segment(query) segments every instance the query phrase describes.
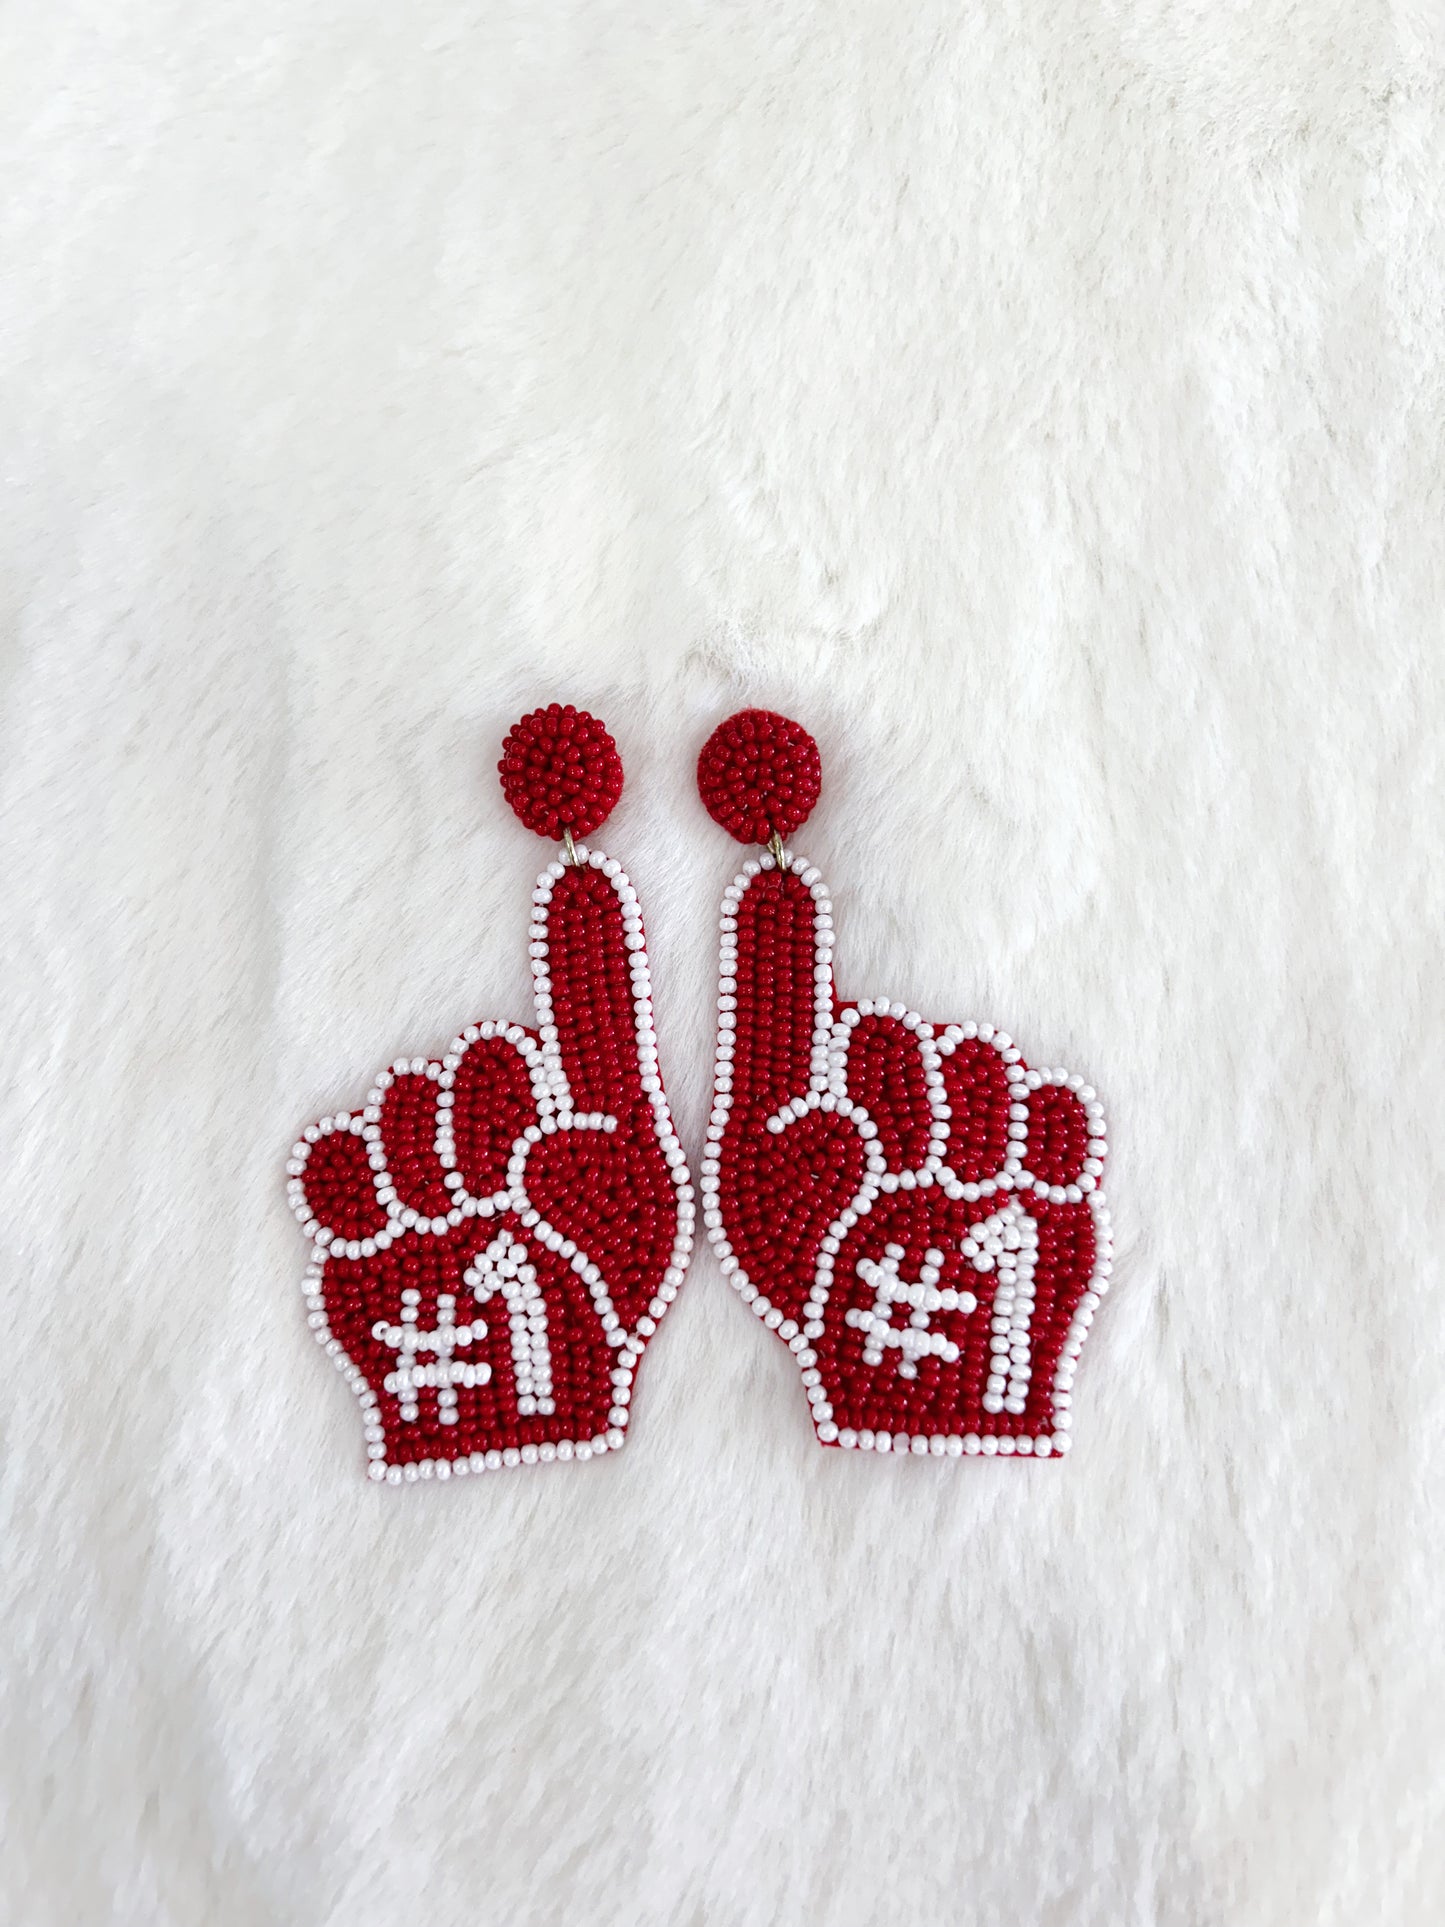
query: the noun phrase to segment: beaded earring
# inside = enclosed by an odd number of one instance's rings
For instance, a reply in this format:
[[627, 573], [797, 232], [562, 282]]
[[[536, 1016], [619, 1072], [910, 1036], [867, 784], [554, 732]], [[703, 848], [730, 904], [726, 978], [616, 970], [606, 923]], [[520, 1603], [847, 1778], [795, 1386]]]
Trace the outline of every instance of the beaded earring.
[[746, 1303], [796, 1356], [819, 1442], [845, 1448], [939, 1456], [1047, 1457], [1069, 1450], [1075, 1367], [1112, 1270], [1109, 1214], [1100, 1185], [1107, 1145], [1103, 1112], [1093, 1087], [1059, 1069], [1030, 1069], [1009, 1037], [989, 1023], [929, 1024], [902, 1003], [880, 997], [841, 1002], [833, 983], [834, 919], [821, 872], [783, 844], [810, 814], [821, 790], [818, 746], [797, 723], [753, 709], [726, 720], [702, 749], [698, 783], [708, 813], [741, 842], [766, 844], [728, 887], [722, 900], [714, 1102], [701, 1174], [704, 1224], [724, 1271]]
[[362, 1103], [307, 1127], [288, 1162], [290, 1202], [314, 1249], [304, 1283], [309, 1325], [362, 1404], [369, 1477], [393, 1483], [555, 1460], [587, 1459], [624, 1445], [639, 1359], [682, 1283], [693, 1241], [694, 1195], [663, 1092], [639, 899], [618, 861], [577, 841], [601, 825], [621, 794], [622, 766], [612, 737], [590, 714], [554, 704], [525, 716], [507, 735], [499, 768], [504, 796], [526, 826], [566, 847], [536, 881], [529, 936], [536, 1027], [491, 1020], [466, 1026], [438, 1059], [401, 1058], [380, 1073]]

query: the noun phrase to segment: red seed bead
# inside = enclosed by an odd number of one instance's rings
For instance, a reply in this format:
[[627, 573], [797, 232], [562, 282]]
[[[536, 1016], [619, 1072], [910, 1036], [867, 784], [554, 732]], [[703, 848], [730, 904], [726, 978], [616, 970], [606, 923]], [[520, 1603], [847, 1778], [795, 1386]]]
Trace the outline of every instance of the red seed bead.
[[767, 843], [774, 834], [787, 839], [805, 822], [818, 800], [821, 784], [820, 758], [816, 742], [799, 724], [774, 712], [752, 709], [736, 713], [712, 732], [699, 757], [697, 775], [700, 793], [710, 816], [741, 843]]
[[529, 713], [514, 724], [504, 742], [498, 769], [505, 798], [524, 825], [540, 835], [559, 840], [568, 829], [576, 836], [588, 836], [608, 818], [622, 791], [623, 769], [614, 739], [597, 718], [572, 706], [553, 704]]

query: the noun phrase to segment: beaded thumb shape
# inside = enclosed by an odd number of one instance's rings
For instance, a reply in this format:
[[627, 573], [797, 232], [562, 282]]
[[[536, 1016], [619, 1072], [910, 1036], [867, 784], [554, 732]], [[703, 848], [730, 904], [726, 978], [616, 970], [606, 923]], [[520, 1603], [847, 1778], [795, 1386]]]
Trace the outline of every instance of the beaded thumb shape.
[[601, 825], [621, 793], [622, 767], [613, 739], [594, 716], [555, 704], [527, 715], [507, 735], [499, 767], [504, 796], [527, 827], [566, 844], [533, 889], [529, 943], [535, 1012], [533, 1026], [488, 1019], [462, 1028], [439, 1058], [401, 1057], [379, 1073], [359, 1105], [327, 1115], [304, 1131], [288, 1164], [290, 1202], [313, 1248], [304, 1283], [310, 1328], [360, 1400], [370, 1478], [395, 1484], [530, 1463], [591, 1458], [624, 1445], [639, 1360], [682, 1282], [693, 1242], [694, 1196], [661, 1081], [641, 909], [619, 862], [576, 841]]
[[726, 888], [721, 906], [715, 1095], [701, 1173], [704, 1223], [723, 1270], [752, 1311], [795, 1355], [819, 1442], [848, 1449], [940, 1456], [1053, 1457], [1070, 1449], [1075, 1368], [1112, 1270], [1109, 1216], [1100, 1184], [1107, 1147], [1103, 1110], [1092, 1087], [1061, 1069], [1030, 1069], [1008, 1035], [989, 1023], [932, 1023], [886, 995], [842, 1001], [833, 981], [834, 922], [828, 888], [817, 868], [782, 844], [806, 819], [821, 789], [817, 745], [799, 725], [771, 712], [745, 711], [722, 723], [700, 753], [698, 784], [709, 814], [741, 842], [768, 844]]

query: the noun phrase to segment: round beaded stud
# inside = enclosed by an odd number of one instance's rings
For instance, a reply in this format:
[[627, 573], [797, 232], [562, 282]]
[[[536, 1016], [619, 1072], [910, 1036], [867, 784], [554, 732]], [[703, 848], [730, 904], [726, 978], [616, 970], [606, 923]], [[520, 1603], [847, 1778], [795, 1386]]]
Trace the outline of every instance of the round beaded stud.
[[821, 785], [821, 764], [816, 742], [799, 724], [773, 712], [746, 709], [721, 724], [705, 744], [698, 761], [698, 786], [709, 815], [740, 842], [765, 844], [789, 836], [804, 823], [817, 803]]
[[598, 719], [571, 706], [551, 705], [519, 719], [506, 737], [498, 769], [505, 798], [525, 826], [543, 836], [560, 840], [569, 831], [575, 836], [589, 836], [609, 816], [622, 792], [623, 770], [614, 740]]
[[360, 1400], [370, 1477], [392, 1483], [455, 1477], [503, 1466], [591, 1459], [625, 1443], [639, 1359], [682, 1283], [693, 1243], [694, 1194], [663, 1091], [640, 904], [620, 863], [575, 841], [599, 827], [621, 794], [622, 768], [614, 741], [596, 717], [555, 704], [524, 717], [507, 736], [499, 769], [504, 795], [525, 825], [566, 845], [534, 887], [529, 945], [535, 1025], [490, 1021], [466, 1025], [438, 1058], [402, 1057], [380, 1073], [359, 1107], [332, 1113], [302, 1132], [288, 1165], [290, 1202], [313, 1246], [304, 1284], [310, 1328]]
[[842, 1002], [833, 981], [834, 914], [821, 872], [783, 845], [814, 807], [821, 789], [817, 745], [798, 724], [769, 712], [745, 711], [719, 726], [699, 756], [698, 785], [709, 814], [740, 841], [767, 845], [729, 885], [722, 900], [713, 1112], [701, 1172], [704, 1223], [723, 1270], [752, 1311], [795, 1355], [820, 1443], [913, 1456], [1050, 1458], [1070, 1449], [1075, 1366], [1112, 1271], [1110, 1220], [1100, 1183], [1107, 1145], [1103, 1109], [1092, 1086], [1060, 1069], [1030, 1069], [1008, 1035], [989, 1023], [929, 1023], [901, 1002], [878, 996]]

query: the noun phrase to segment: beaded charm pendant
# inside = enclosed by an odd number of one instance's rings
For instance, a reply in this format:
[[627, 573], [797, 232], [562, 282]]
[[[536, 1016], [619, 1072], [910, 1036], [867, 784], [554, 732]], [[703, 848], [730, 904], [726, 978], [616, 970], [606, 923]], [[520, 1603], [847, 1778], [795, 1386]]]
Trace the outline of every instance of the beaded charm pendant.
[[499, 769], [506, 798], [527, 827], [565, 843], [565, 859], [550, 862], [533, 889], [530, 947], [536, 1025], [486, 1021], [462, 1029], [439, 1059], [402, 1058], [380, 1073], [358, 1107], [328, 1115], [305, 1131], [288, 1164], [290, 1201], [314, 1249], [304, 1282], [310, 1326], [361, 1402], [370, 1477], [394, 1483], [557, 1459], [588, 1459], [624, 1444], [638, 1361], [683, 1280], [693, 1240], [694, 1196], [661, 1081], [642, 919], [635, 891], [617, 861], [573, 841], [600, 826], [621, 793], [622, 769], [613, 740], [595, 717], [555, 705], [524, 717], [508, 735]]
[[754, 1312], [796, 1356], [820, 1443], [914, 1454], [1046, 1457], [1069, 1450], [1075, 1366], [1111, 1272], [1110, 1220], [1100, 1185], [1106, 1149], [1103, 1110], [1092, 1087], [1061, 1069], [1030, 1069], [1007, 1034], [987, 1023], [935, 1024], [884, 996], [843, 1003], [833, 983], [834, 924], [827, 887], [815, 866], [783, 848], [820, 794], [818, 747], [797, 724], [770, 712], [746, 711], [724, 722], [701, 751], [697, 778], [709, 814], [741, 841], [767, 844], [726, 889], [722, 905], [714, 1104], [701, 1176], [705, 1226], [727, 1276]]

